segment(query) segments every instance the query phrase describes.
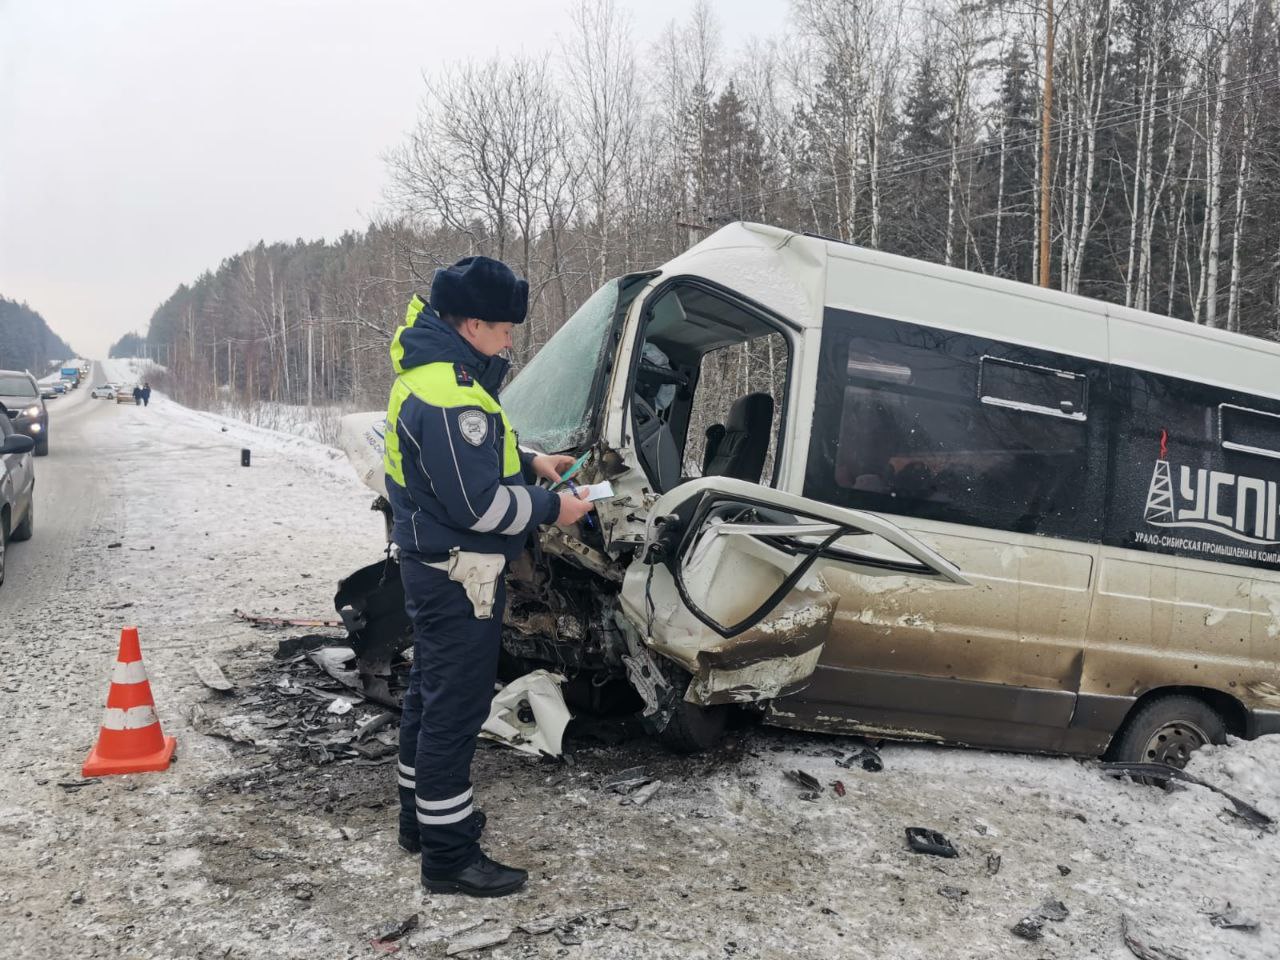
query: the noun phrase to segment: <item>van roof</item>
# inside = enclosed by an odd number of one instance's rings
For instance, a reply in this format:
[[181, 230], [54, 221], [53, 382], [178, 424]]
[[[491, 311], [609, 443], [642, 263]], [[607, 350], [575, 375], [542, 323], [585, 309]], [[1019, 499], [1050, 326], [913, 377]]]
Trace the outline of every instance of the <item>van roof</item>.
[[826, 238], [750, 222], [734, 222], [718, 230], [664, 266], [664, 275], [694, 271], [751, 297], [804, 327], [821, 327], [825, 308], [833, 307], [972, 332], [982, 335], [1272, 396], [1280, 397], [1280, 343], [1015, 281], [905, 257]]

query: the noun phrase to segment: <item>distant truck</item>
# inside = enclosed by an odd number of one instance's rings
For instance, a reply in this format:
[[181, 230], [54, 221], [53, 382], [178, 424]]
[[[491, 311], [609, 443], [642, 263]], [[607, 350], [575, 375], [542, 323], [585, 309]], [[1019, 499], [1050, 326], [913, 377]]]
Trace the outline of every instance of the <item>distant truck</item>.
[[69, 382], [70, 386], [75, 387], [79, 385], [82, 374], [79, 367], [72, 366], [62, 367], [60, 373], [61, 377], [64, 382]]

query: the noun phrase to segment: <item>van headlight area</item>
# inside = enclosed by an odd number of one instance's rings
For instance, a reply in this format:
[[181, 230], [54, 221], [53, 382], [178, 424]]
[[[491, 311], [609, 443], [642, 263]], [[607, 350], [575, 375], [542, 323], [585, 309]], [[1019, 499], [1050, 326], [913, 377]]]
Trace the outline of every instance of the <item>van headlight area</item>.
[[42, 412], [40, 406], [31, 406], [23, 411], [21, 415], [28, 417], [38, 417]]

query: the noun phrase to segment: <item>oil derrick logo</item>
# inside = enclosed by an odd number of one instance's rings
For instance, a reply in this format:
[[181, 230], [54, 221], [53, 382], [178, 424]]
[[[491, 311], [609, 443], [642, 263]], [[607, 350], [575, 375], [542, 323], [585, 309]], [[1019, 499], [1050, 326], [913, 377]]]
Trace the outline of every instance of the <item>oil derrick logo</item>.
[[1161, 430], [1160, 456], [1155, 464], [1147, 500], [1144, 518], [1147, 522], [1158, 523], [1170, 523], [1175, 521], [1173, 489], [1170, 468], [1168, 460], [1167, 431]]

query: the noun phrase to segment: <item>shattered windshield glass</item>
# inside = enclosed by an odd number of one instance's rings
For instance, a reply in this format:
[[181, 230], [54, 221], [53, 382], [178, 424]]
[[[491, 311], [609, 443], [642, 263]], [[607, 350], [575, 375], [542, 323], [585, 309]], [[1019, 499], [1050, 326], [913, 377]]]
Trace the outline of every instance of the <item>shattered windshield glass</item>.
[[589, 421], [592, 385], [607, 343], [610, 327], [619, 301], [619, 281], [613, 280], [597, 290], [550, 339], [502, 392], [501, 403], [523, 443], [529, 443], [549, 452], [568, 450], [583, 440], [581, 433]]

